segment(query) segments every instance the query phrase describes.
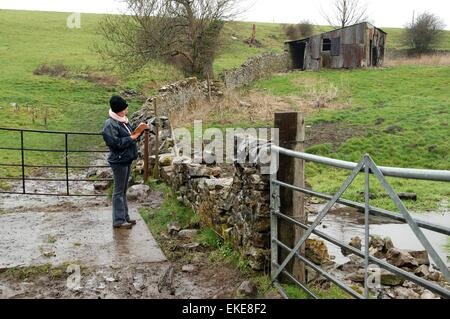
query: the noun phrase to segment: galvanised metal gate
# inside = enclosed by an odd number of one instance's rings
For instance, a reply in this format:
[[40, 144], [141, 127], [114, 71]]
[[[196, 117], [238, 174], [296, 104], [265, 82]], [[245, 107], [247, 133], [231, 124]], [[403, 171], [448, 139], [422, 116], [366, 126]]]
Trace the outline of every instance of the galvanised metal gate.
[[[109, 182], [113, 179], [98, 179], [94, 180], [86, 179], [70, 179], [69, 174], [71, 169], [106, 168], [110, 166], [94, 166], [88, 165], [84, 166], [80, 165], [70, 165], [69, 160], [70, 154], [79, 153], [107, 153], [110, 151], [104, 150], [78, 150], [70, 149], [69, 144], [69, 136], [101, 136], [101, 133], [75, 132], [49, 131], [20, 129], [4, 128], [0, 128], [0, 131], [15, 132], [19, 135], [16, 139], [20, 140], [20, 147], [2, 147], [0, 144], [0, 150], [20, 152], [21, 159], [21, 163], [0, 163], [0, 167], [17, 167], [21, 168], [21, 177], [0, 177], [0, 180], [21, 181], [22, 191], [17, 192], [0, 191], [0, 194], [17, 194], [30, 195], [53, 196], [69, 196], [88, 197], [103, 196], [98, 194], [78, 194], [71, 192], [70, 185], [71, 182]], [[34, 133], [50, 135], [64, 135], [64, 149], [49, 149], [29, 148], [25, 147], [25, 134]], [[64, 165], [34, 165], [26, 163], [25, 156], [26, 152], [37, 152], [60, 153], [64, 155]], [[66, 182], [65, 193], [61, 194], [35, 193], [27, 192], [26, 183], [28, 181], [57, 182]], [[25, 168], [64, 169], [65, 173], [65, 179], [51, 178], [35, 178], [26, 176]]]
[[[384, 167], [378, 167], [369, 155], [365, 155], [359, 163], [354, 163], [322, 157], [305, 153], [295, 152], [272, 144], [272, 154], [282, 155], [352, 171], [351, 175], [347, 179], [336, 194], [332, 196], [287, 184], [277, 179], [277, 173], [273, 171], [270, 179], [271, 191], [271, 278], [274, 285], [278, 287], [284, 298], [288, 297], [278, 280], [279, 276], [283, 274], [314, 298], [319, 297], [285, 269], [290, 261], [296, 258], [354, 297], [360, 299], [369, 298], [369, 288], [368, 279], [370, 262], [394, 274], [398, 275], [447, 299], [450, 298], [450, 291], [432, 282], [426, 280], [400, 268], [394, 266], [369, 254], [369, 215], [380, 216], [408, 224], [448, 282], [450, 282], [450, 273], [446, 265], [424, 235], [421, 228], [430, 230], [434, 232], [450, 236], [449, 228], [413, 219], [407, 209], [393, 189], [386, 180], [385, 176], [432, 181], [450, 182], [450, 171], [425, 170]], [[321, 238], [364, 259], [364, 296], [355, 291], [335, 276], [319, 267], [299, 253], [300, 249], [312, 233]], [[365, 217], [365, 246], [363, 252], [316, 229], [332, 207], [337, 203], [362, 210]], [[329, 201], [311, 225], [304, 224], [280, 211], [280, 187], [284, 187], [303, 194], [327, 200]], [[369, 202], [370, 187], [369, 178], [370, 174], [374, 174], [401, 213], [401, 215], [371, 206]], [[280, 218], [306, 231], [292, 250], [278, 239], [278, 222]], [[345, 191], [353, 182], [360, 172], [364, 172], [365, 178], [365, 203], [363, 204], [347, 200], [341, 198]], [[289, 252], [285, 260], [279, 264], [278, 252], [280, 248]]]

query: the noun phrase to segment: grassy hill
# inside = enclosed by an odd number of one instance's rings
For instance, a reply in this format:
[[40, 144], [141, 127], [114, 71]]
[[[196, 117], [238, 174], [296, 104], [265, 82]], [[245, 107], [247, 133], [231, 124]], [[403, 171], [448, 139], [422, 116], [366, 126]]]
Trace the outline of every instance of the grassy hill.
[[[332, 128], [328, 135], [320, 144], [312, 147], [307, 151], [317, 154], [357, 162], [368, 152], [379, 165], [450, 170], [450, 97], [448, 91], [450, 84], [450, 65], [448, 66], [406, 66], [375, 70], [296, 72], [278, 76], [254, 84], [253, 90], [260, 91], [279, 96], [309, 99], [312, 91], [318, 84], [326, 91], [332, 89], [333, 95], [328, 105], [347, 105], [340, 109], [321, 109], [307, 116], [307, 123], [320, 134], [320, 130]], [[450, 187], [444, 183], [432, 183], [395, 179], [393, 185], [397, 191], [414, 192], [420, 194], [418, 203], [407, 203], [412, 207], [427, 209], [435, 208], [441, 199], [450, 197]], [[319, 190], [332, 193], [337, 191], [348, 172], [328, 168], [318, 165], [309, 165], [307, 173], [309, 182]], [[373, 203], [386, 206], [388, 200], [377, 187], [374, 193], [377, 198]], [[362, 200], [355, 189], [349, 191], [351, 198]], [[351, 132], [336, 144], [343, 130]], [[357, 185], [364, 186], [362, 178]]]
[[[138, 74], [121, 74], [116, 72], [90, 48], [103, 39], [95, 32], [102, 15], [82, 14], [81, 29], [68, 29], [66, 25], [67, 13], [56, 13], [0, 10], [0, 115], [3, 119], [2, 127], [13, 127], [58, 130], [99, 131], [106, 116], [109, 96], [128, 88], [150, 93], [164, 83], [183, 78], [182, 74], [170, 66], [155, 63], [143, 69]], [[346, 141], [338, 147], [325, 143], [310, 150], [316, 153], [356, 161], [366, 152], [370, 152], [379, 164], [388, 165], [450, 169], [449, 132], [448, 128], [450, 103], [448, 92], [450, 73], [450, 66], [404, 66], [380, 70], [334, 71], [292, 73], [256, 83], [250, 90], [276, 96], [294, 97], [300, 99], [306, 98], [308, 85], [316, 81], [335, 86], [341, 93], [333, 103], [349, 103], [349, 108], [334, 110], [322, 110], [312, 113], [308, 118], [309, 124], [331, 123], [337, 127], [345, 127], [359, 131], [363, 128], [364, 134]], [[285, 38], [282, 25], [257, 22], [257, 38], [262, 44], [262, 48], [251, 48], [243, 42], [251, 35], [252, 23], [235, 22], [226, 24], [223, 35], [221, 52], [214, 65], [216, 73], [239, 65], [249, 57], [268, 50], [282, 51]], [[442, 186], [400, 181], [395, 185], [406, 191], [418, 189], [425, 194], [418, 205], [422, 208], [436, 206], [436, 199], [450, 196], [449, 189]], [[325, 191], [333, 191], [342, 173], [311, 166], [308, 175], [311, 183]], [[34, 70], [44, 64], [65, 66], [66, 72], [57, 77], [33, 75]], [[25, 143], [54, 148], [60, 148], [63, 140], [29, 135]], [[388, 48], [401, 49], [400, 35], [401, 29], [388, 29]], [[27, 159], [48, 163], [61, 164], [64, 159], [42, 154], [30, 154]], [[0, 144], [9, 147], [18, 146], [18, 135], [0, 132]], [[1, 151], [0, 162], [19, 162], [19, 153]], [[446, 39], [440, 49], [450, 50], [450, 32], [446, 32]], [[131, 110], [136, 110], [143, 102], [138, 99], [131, 99]], [[0, 174], [17, 175], [17, 171], [0, 169]], [[386, 133], [390, 126], [399, 126], [394, 134]], [[235, 122], [227, 125], [245, 125], [249, 123]], [[79, 146], [84, 146], [82, 141], [73, 141]], [[12, 107], [10, 103], [18, 103], [18, 108]], [[91, 142], [101, 145], [101, 139]], [[325, 31], [326, 27], [320, 27], [319, 31]], [[46, 112], [49, 119], [45, 125]]]

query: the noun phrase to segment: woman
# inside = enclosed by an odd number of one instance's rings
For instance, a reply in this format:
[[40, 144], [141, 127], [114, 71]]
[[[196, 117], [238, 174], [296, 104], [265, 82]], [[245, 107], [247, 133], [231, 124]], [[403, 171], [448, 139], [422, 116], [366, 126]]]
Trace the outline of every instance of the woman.
[[132, 162], [137, 159], [138, 155], [136, 141], [145, 130], [149, 128], [147, 124], [141, 123], [136, 130], [131, 126], [127, 117], [128, 113], [128, 104], [121, 96], [113, 96], [110, 101], [111, 108], [109, 112], [109, 117], [106, 121], [102, 132], [104, 140], [110, 151], [108, 161], [112, 169], [114, 177], [113, 206], [113, 228], [130, 229], [136, 224], [135, 220], [130, 219], [128, 208], [126, 192], [130, 175]]

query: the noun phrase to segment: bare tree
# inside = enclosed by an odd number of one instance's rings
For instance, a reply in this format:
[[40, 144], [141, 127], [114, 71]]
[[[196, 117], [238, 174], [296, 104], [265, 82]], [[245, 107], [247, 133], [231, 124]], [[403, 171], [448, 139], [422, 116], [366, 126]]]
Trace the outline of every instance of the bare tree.
[[343, 28], [344, 27], [362, 22], [368, 19], [367, 18], [368, 4], [360, 0], [334, 0], [329, 10], [322, 10], [322, 14], [323, 16], [331, 26], [338, 28], [339, 27]]
[[183, 68], [186, 73], [206, 77], [213, 77], [213, 63], [218, 51], [220, 34], [226, 21], [231, 19], [237, 15], [236, 6], [238, 0], [124, 0], [128, 7], [127, 15], [109, 15], [100, 23], [100, 32], [106, 40], [105, 44], [95, 46], [97, 51], [110, 58], [120, 66], [129, 69], [136, 70], [153, 60], [168, 62], [178, 61], [177, 65]]
[[433, 14], [428, 12], [424, 12], [411, 22], [405, 26], [405, 30], [403, 34], [403, 40], [407, 45], [411, 47], [412, 51], [416, 53], [424, 53], [430, 50], [434, 46], [438, 44], [441, 40], [444, 33], [443, 32], [445, 25], [441, 18]]

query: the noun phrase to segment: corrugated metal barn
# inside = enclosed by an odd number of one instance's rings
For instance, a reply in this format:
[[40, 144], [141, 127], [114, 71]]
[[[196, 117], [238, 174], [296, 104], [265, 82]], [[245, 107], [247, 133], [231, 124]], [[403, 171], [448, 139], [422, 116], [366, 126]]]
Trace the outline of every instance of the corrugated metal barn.
[[289, 53], [291, 60], [291, 68], [296, 69], [317, 71], [323, 68], [327, 68], [338, 69], [342, 68], [349, 69], [376, 66], [382, 66], [384, 61], [387, 33], [366, 22], [335, 30], [308, 38], [299, 40], [289, 41], [285, 43], [286, 49]]

